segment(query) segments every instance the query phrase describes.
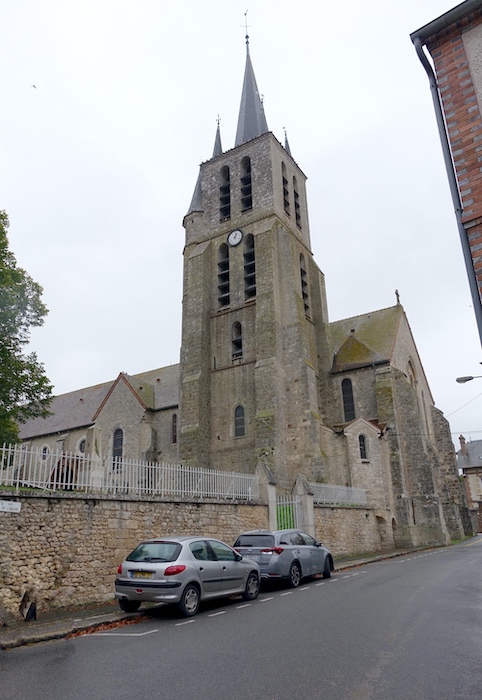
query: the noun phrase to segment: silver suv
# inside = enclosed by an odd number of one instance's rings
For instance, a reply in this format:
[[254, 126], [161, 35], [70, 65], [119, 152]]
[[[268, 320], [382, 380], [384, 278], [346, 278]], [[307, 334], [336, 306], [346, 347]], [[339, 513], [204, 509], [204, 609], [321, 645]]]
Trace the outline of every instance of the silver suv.
[[322, 573], [323, 578], [329, 578], [334, 568], [332, 555], [323, 545], [308, 534], [297, 529], [288, 529], [273, 531], [263, 530], [249, 531], [240, 535], [234, 545], [236, 551], [254, 561], [259, 565], [262, 579], [286, 579], [291, 587], [298, 587], [302, 578]]

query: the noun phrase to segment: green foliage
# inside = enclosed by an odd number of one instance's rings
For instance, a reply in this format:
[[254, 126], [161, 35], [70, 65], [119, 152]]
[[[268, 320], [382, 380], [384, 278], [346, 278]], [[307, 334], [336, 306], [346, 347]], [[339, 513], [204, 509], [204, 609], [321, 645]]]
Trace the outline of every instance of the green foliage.
[[42, 288], [22, 269], [17, 266], [15, 257], [9, 249], [7, 232], [9, 225], [7, 213], [0, 210], [0, 442], [18, 442], [18, 423], [25, 422], [28, 418], [49, 415], [48, 406], [52, 396], [52, 387], [44, 372], [43, 365], [39, 363], [36, 354], [24, 352], [30, 338], [30, 327], [42, 326], [44, 317], [48, 312], [41, 300]]

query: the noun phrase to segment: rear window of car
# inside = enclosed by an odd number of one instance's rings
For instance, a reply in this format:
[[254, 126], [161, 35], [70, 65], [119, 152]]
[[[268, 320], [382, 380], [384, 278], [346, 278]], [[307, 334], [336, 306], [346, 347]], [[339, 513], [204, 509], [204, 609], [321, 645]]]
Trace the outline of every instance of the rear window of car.
[[138, 562], [142, 561], [147, 562], [171, 562], [177, 559], [181, 550], [181, 546], [179, 543], [171, 542], [145, 542], [137, 546], [127, 557], [127, 561], [134, 561]]
[[244, 534], [239, 536], [234, 546], [237, 547], [262, 547], [260, 548], [270, 547], [274, 546], [274, 536], [269, 534]]

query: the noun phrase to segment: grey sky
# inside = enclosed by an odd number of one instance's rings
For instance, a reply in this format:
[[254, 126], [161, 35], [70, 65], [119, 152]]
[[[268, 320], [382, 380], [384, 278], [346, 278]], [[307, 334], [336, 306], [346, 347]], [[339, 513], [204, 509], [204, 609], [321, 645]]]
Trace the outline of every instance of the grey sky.
[[[32, 334], [32, 344], [59, 394], [112, 379], [121, 371], [135, 373], [179, 362], [182, 281], [183, 219], [192, 196], [200, 162], [211, 158], [218, 113], [224, 150], [233, 147], [245, 64], [244, 19], [247, 3], [236, 0], [128, 1], [4, 0], [1, 6], [0, 206], [10, 214], [10, 245], [19, 262], [44, 289], [44, 300], [50, 311], [44, 326]], [[461, 431], [469, 439], [482, 439], [482, 379], [459, 386], [456, 376], [482, 374], [482, 355], [426, 77], [408, 34], [455, 6], [455, 0], [417, 0], [317, 1], [258, 0], [248, 10], [250, 51], [270, 130], [282, 141], [287, 128], [292, 155], [308, 177], [311, 239], [316, 261], [326, 276], [330, 317], [334, 320], [393, 305], [398, 288], [437, 405], [450, 420], [455, 445]]]

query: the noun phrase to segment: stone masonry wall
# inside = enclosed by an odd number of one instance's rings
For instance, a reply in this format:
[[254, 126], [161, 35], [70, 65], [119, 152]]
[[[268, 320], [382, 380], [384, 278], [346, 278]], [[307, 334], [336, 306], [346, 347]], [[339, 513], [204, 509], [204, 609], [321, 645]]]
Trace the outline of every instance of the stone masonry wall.
[[268, 527], [268, 505], [225, 502], [190, 502], [117, 499], [59, 494], [48, 496], [31, 493], [13, 497], [11, 491], [0, 491], [0, 499], [21, 502], [20, 513], [0, 512], [0, 607], [16, 616], [25, 591], [36, 597], [38, 611], [71, 605], [111, 600], [114, 595], [114, 583], [117, 567], [129, 552], [144, 538], [184, 533], [217, 537], [232, 545], [240, 532], [250, 529], [259, 529]]
[[332, 552], [336, 566], [336, 557], [354, 554], [378, 551], [382, 549], [382, 542], [376, 516], [374, 512], [368, 509], [356, 507], [335, 508], [328, 506], [316, 506], [314, 510], [316, 537]]

